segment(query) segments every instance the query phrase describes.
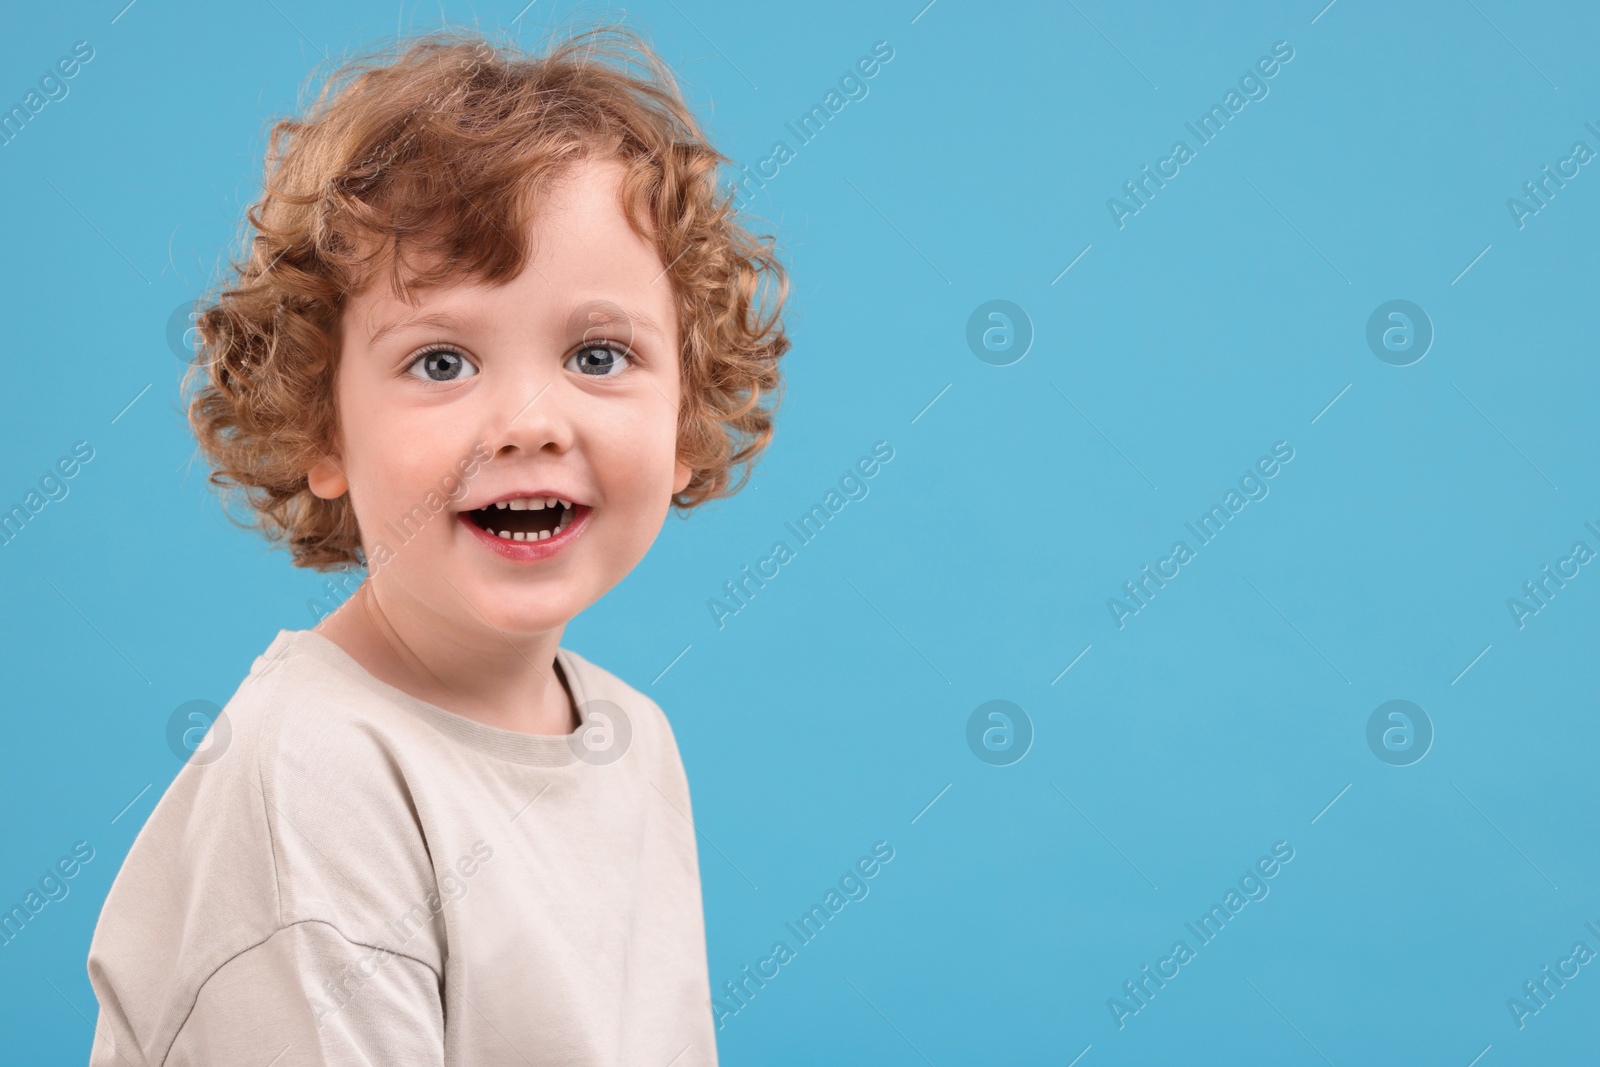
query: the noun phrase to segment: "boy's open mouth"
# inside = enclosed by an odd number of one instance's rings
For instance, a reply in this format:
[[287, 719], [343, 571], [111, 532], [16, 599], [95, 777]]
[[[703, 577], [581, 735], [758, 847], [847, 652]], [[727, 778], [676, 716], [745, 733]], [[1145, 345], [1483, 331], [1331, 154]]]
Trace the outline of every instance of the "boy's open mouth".
[[530, 497], [504, 500], [465, 513], [476, 526], [502, 539], [518, 541], [538, 541], [547, 539], [561, 532], [572, 522], [579, 505], [553, 497]]

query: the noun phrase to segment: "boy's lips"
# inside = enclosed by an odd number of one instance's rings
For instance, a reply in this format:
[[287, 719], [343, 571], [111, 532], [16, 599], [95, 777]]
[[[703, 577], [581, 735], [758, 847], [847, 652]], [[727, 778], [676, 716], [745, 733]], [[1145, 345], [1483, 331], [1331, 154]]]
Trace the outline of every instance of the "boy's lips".
[[550, 539], [576, 518], [576, 511], [586, 505], [562, 491], [550, 488], [512, 490], [460, 510], [479, 528], [513, 541], [529, 542]]
[[503, 504], [512, 505], [519, 500], [525, 503], [537, 500], [547, 501], [554, 499], [560, 504], [580, 504], [585, 503], [569, 490], [547, 486], [506, 491], [461, 510], [479, 510]]
[[492, 503], [476, 510], [458, 512], [458, 521], [475, 540], [507, 559], [522, 562], [532, 562], [547, 559], [561, 551], [586, 530], [592, 506], [573, 503], [568, 507], [513, 509], [509, 506], [501, 508]]

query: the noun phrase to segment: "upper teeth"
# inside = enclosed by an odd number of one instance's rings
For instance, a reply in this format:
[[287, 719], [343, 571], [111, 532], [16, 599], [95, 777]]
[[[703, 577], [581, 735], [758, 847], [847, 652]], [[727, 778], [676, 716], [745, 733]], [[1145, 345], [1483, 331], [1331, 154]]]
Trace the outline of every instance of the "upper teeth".
[[543, 498], [529, 497], [496, 502], [494, 506], [498, 509], [525, 510], [542, 510], [548, 507], [557, 507], [568, 508], [572, 506], [569, 501], [556, 497]]

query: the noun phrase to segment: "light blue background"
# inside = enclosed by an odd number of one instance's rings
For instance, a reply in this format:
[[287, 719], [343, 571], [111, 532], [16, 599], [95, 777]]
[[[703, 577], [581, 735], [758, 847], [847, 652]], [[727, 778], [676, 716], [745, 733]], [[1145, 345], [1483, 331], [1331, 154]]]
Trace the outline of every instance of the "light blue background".
[[[793, 273], [787, 399], [752, 489], [668, 526], [638, 571], [569, 627], [565, 643], [653, 695], [672, 718], [694, 793], [713, 991], [757, 959], [877, 840], [896, 858], [718, 1034], [724, 1064], [1325, 1063], [1542, 1064], [1590, 1057], [1600, 1028], [1600, 966], [1588, 966], [1519, 1031], [1505, 1003], [1600, 922], [1595, 694], [1600, 568], [1588, 566], [1519, 630], [1505, 603], [1600, 521], [1594, 438], [1600, 165], [1590, 164], [1519, 230], [1505, 203], [1600, 121], [1594, 71], [1600, 14], [1584, 3], [1113, 4], [1100, 0], [1008, 10], [956, 0], [753, 7], [653, 0], [626, 12], [677, 70], [723, 151], [752, 165], [880, 39], [895, 57], [755, 199]], [[120, 861], [178, 764], [164, 737], [170, 711], [192, 698], [223, 702], [279, 628], [308, 628], [322, 581], [227, 523], [207, 489], [179, 408], [166, 321], [225, 261], [257, 186], [267, 123], [291, 110], [314, 60], [440, 23], [440, 5], [276, 0], [224, 5], [94, 0], [11, 11], [0, 47], [0, 101], [9, 106], [80, 39], [96, 56], [0, 155], [5, 214], [4, 309], [12, 350], [0, 424], [0, 503], [9, 508], [78, 439], [96, 456], [0, 555], [6, 722], [0, 903], [8, 906], [80, 838], [97, 857], [0, 955], [5, 1044], [18, 1063], [84, 1063], [96, 1008], [83, 966], [95, 918]], [[1295, 458], [1141, 613], [1118, 630], [1105, 604], [1280, 439]], [[1120, 231], [1105, 201], [1156, 160], [1278, 40], [1296, 51], [1257, 100]], [[896, 456], [796, 559], [719, 631], [707, 604], [881, 439]], [[1106, 1005], [1279, 840], [1296, 858], [1122, 1030]], [[1422, 705], [1438, 735], [1422, 762], [1394, 768], [1367, 749], [1367, 716], [1393, 697]], [[1368, 314], [1397, 297], [1424, 307], [1437, 337], [1420, 363], [1394, 368], [1366, 348]], [[967, 716], [991, 698], [1019, 703], [1037, 732], [1025, 759], [994, 768], [967, 749]], [[995, 368], [966, 348], [967, 316], [991, 298], [1022, 305], [1036, 334], [1025, 359]], [[455, 23], [510, 24], [512, 4], [442, 6]], [[521, 17], [526, 43], [576, 10], [541, 0]]]

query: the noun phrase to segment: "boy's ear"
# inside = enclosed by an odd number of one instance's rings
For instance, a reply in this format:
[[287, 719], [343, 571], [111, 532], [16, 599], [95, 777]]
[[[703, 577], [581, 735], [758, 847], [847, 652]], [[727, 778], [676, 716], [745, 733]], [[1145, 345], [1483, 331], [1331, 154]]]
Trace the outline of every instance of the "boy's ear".
[[674, 495], [684, 491], [692, 477], [693, 471], [691, 467], [684, 463], [679, 459], [675, 465]]
[[308, 485], [314, 495], [322, 499], [333, 500], [342, 496], [349, 490], [349, 484], [336, 457], [325, 453], [307, 473]]

